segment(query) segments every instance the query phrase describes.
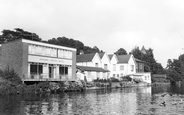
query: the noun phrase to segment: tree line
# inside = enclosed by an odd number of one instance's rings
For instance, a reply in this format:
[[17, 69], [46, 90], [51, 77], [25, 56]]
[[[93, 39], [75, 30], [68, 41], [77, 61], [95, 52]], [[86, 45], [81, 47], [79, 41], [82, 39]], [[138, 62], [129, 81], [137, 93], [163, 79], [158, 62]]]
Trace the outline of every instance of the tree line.
[[167, 64], [166, 70], [168, 71], [166, 71], [168, 75], [169, 76], [176, 81], [179, 81], [183, 79], [184, 77], [184, 54], [182, 54], [177, 58], [179, 59], [168, 59]]
[[[73, 38], [61, 37], [53, 38], [46, 41], [42, 40], [36, 33], [29, 32], [19, 28], [15, 28], [14, 30], [9, 30], [5, 29], [2, 31], [2, 35], [0, 35], [0, 43], [3, 43], [11, 41], [22, 38], [31, 40], [43, 42], [52, 44], [65, 46], [75, 48], [77, 49], [77, 54], [78, 56], [81, 52], [85, 54], [91, 53], [102, 52], [104, 51], [102, 50], [101, 50], [96, 46], [92, 47], [88, 46], [85, 46], [81, 41], [72, 39]], [[151, 72], [154, 74], [160, 74], [165, 73], [165, 71], [160, 63], [157, 63], [154, 57], [153, 50], [154, 49], [148, 48], [150, 49], [146, 50], [146, 53], [140, 52], [142, 51], [138, 48], [140, 47], [135, 47], [129, 54], [133, 54], [135, 58], [136, 58], [145, 62], [145, 72]], [[124, 48], [120, 48], [113, 54], [120, 55], [124, 55], [128, 54], [127, 52]]]

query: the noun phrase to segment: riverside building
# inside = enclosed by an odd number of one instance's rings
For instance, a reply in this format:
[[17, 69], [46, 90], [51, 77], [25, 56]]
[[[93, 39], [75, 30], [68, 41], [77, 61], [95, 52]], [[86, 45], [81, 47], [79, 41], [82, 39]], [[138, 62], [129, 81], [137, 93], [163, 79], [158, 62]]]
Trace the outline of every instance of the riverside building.
[[45, 43], [41, 42], [24, 39], [18, 39], [13, 41], [2, 44], [1, 45], [1, 69], [11, 68], [15, 70], [15, 71], [21, 78], [23, 82], [38, 81], [74, 81], [76, 78], [76, 49], [62, 46]]

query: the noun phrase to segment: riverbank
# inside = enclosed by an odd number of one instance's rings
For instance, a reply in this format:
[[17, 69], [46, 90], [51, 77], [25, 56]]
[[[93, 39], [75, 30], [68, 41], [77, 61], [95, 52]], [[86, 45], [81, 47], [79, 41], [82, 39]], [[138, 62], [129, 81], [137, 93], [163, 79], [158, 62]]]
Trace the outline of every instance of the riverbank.
[[69, 82], [68, 81], [62, 82], [41, 82], [37, 84], [30, 85], [20, 84], [18, 85], [8, 81], [3, 81], [5, 82], [0, 82], [0, 95], [7, 95], [24, 94], [34, 94], [49, 93], [53, 93], [70, 92], [82, 92], [86, 90], [90, 90], [107, 89], [120, 88], [137, 87], [150, 86], [149, 84], [143, 83], [133, 83], [129, 82], [125, 83], [117, 82], [113, 82], [99, 83], [99, 82], [90, 86], [85, 83], [81, 81]]
[[14, 84], [13, 82], [5, 81], [4, 82], [0, 82], [0, 95], [7, 95], [24, 94], [32, 94], [49, 93], [65, 92], [74, 91], [83, 91], [85, 90], [83, 85], [82, 82], [77, 82], [79, 81], [73, 82], [67, 82], [69, 81], [63, 82], [42, 82], [35, 84], [30, 85], [22, 84], [23, 83], [19, 84]]

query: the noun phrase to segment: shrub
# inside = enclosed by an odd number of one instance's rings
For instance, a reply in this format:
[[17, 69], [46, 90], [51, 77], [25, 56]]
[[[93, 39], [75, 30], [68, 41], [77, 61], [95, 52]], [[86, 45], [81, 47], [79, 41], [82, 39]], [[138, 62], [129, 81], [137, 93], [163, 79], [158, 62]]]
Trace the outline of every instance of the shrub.
[[119, 79], [112, 77], [110, 79], [111, 82], [119, 82]]
[[127, 75], [128, 76], [121, 77], [122, 81], [132, 81], [132, 78], [131, 77]]
[[13, 69], [9, 69], [9, 67], [5, 68], [4, 70], [0, 70], [0, 76], [5, 79], [15, 84], [21, 84], [22, 83], [21, 79], [18, 75]]

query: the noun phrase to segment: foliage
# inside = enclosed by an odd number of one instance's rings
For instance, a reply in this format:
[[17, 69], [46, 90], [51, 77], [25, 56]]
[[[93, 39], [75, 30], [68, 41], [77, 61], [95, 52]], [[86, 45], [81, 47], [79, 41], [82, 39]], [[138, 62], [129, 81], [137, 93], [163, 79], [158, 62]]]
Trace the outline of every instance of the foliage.
[[132, 80], [136, 83], [140, 83], [142, 81], [139, 79], [134, 79]]
[[139, 48], [140, 47], [134, 47], [136, 48], [132, 49], [131, 53], [135, 56], [134, 57], [145, 62], [144, 65], [145, 63], [144, 70], [146, 72], [152, 72], [154, 74], [164, 74], [165, 72], [165, 71], [161, 64], [156, 62], [155, 57], [154, 59], [153, 49], [149, 48], [150, 49], [146, 50], [146, 53], [142, 52], [141, 51]]
[[14, 30], [9, 30], [5, 29], [2, 31], [2, 35], [0, 35], [0, 43], [3, 43], [11, 41], [22, 38], [36, 41], [41, 41], [47, 43], [59, 45], [64, 46], [75, 48], [77, 49], [77, 55], [79, 55], [82, 50], [86, 55], [86, 53], [90, 53], [103, 52], [102, 50], [99, 50], [97, 46], [95, 46], [92, 48], [88, 46], [84, 46], [84, 45], [81, 41], [72, 39], [73, 38], [61, 37], [49, 39], [48, 41], [42, 41], [42, 39], [35, 33], [29, 32], [19, 28], [15, 28]]
[[25, 30], [18, 28], [13, 29], [15, 30], [6, 30], [6, 29], [2, 31], [2, 35], [0, 35], [0, 43], [8, 42], [11, 41], [21, 38], [28, 39], [36, 41], [42, 41], [37, 34], [26, 31], [23, 31]]
[[77, 50], [77, 55], [79, 55], [82, 50], [84, 53], [85, 54], [92, 53], [101, 52], [103, 52], [99, 50], [97, 46], [95, 46], [92, 48], [88, 46], [84, 46], [84, 45], [81, 41], [67, 38], [65, 37], [60, 37], [56, 38], [53, 38], [49, 40], [48, 39], [48, 43], [59, 45], [70, 47], [78, 49]]
[[168, 79], [170, 79], [172, 81], [180, 81], [182, 79], [181, 74], [179, 74], [176, 70], [172, 69], [168, 69], [167, 72]]
[[115, 78], [116, 77], [111, 77], [110, 80], [112, 82], [119, 82], [119, 79]]
[[132, 78], [131, 77], [127, 75], [128, 76], [121, 77], [122, 81], [132, 81]]
[[120, 48], [120, 49], [117, 50], [119, 51], [114, 52], [114, 54], [119, 55], [127, 55], [127, 53], [125, 49], [124, 48]]
[[167, 68], [166, 66], [167, 71], [167, 75], [173, 79], [177, 81], [183, 79], [184, 71], [184, 54], [181, 55], [177, 58], [179, 59], [172, 59], [174, 60], [168, 59], [167, 64]]
[[10, 67], [6, 67], [4, 70], [0, 70], [0, 76], [8, 81], [13, 83], [16, 84], [21, 84], [22, 83], [21, 79], [18, 75], [14, 70], [9, 68]]

